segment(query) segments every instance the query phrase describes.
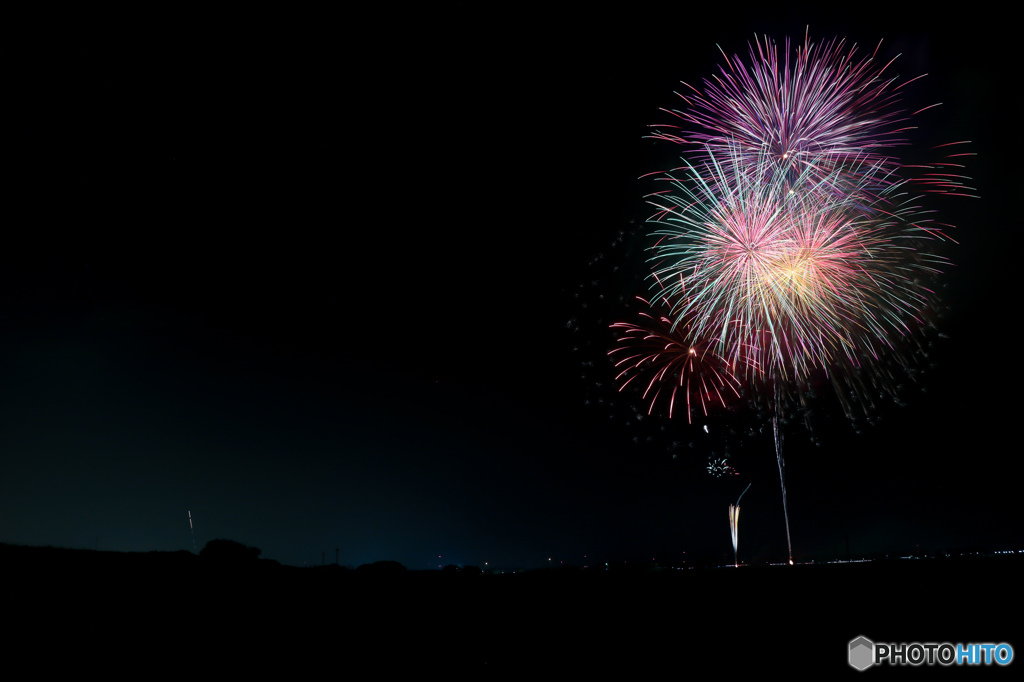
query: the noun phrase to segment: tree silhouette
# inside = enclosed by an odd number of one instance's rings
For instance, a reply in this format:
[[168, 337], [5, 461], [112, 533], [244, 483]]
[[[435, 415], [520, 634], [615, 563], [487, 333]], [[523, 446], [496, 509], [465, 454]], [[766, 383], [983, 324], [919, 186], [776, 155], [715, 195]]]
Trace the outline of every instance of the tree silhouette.
[[230, 564], [250, 564], [255, 562], [261, 553], [260, 549], [225, 539], [216, 539], [208, 541], [199, 554], [202, 559], [217, 563]]

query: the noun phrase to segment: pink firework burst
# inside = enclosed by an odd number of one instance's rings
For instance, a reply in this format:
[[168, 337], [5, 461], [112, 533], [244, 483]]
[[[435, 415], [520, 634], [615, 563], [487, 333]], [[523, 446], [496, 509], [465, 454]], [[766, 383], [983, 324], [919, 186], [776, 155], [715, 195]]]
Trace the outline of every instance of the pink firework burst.
[[[817, 46], [806, 34], [803, 43], [793, 46], [787, 37], [782, 50], [771, 38], [756, 38], [749, 46], [748, 60], [722, 52], [724, 62], [718, 75], [704, 81], [702, 90], [688, 84], [680, 96], [687, 106], [681, 109], [664, 110], [677, 118], [678, 124], [653, 126], [651, 137], [685, 145], [699, 156], [706, 149], [723, 161], [727, 174], [747, 174], [760, 165], [769, 179], [781, 173], [791, 178], [801, 174], [819, 180], [827, 179], [835, 193], [843, 194], [851, 184], [863, 191], [866, 185], [857, 172], [880, 166], [886, 173], [873, 175], [880, 181], [902, 167], [894, 149], [907, 144], [904, 134], [912, 117], [931, 106], [912, 113], [899, 108], [900, 89], [924, 75], [900, 82], [894, 71], [895, 58], [885, 61], [879, 58], [880, 42], [874, 51], [860, 53], [856, 44], [848, 48], [844, 39], [836, 39]], [[955, 153], [939, 163], [920, 167], [918, 180], [930, 192], [969, 194], [971, 188], [964, 187], [959, 154]]]

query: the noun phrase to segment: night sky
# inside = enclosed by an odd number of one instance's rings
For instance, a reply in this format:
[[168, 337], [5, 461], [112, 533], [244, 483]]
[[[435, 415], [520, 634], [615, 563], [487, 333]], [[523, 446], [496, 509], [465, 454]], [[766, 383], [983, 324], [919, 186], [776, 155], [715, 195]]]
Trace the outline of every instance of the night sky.
[[[0, 542], [124, 551], [189, 550], [206, 542], [221, 537], [261, 548], [262, 556], [295, 566], [339, 559], [343, 565], [394, 559], [415, 570], [450, 564], [527, 568], [559, 562], [732, 560], [726, 509], [745, 488], [739, 550], [751, 561], [785, 558], [785, 526], [772, 438], [752, 414], [722, 415], [694, 424], [629, 419], [632, 407], [607, 386], [607, 323], [626, 314], [623, 268], [631, 265], [630, 237], [649, 215], [642, 175], [672, 165], [680, 150], [644, 137], [649, 125], [664, 121], [681, 79], [697, 83], [721, 62], [716, 46], [744, 55], [753, 33], [822, 39], [838, 36], [895, 57], [901, 81], [928, 72], [906, 90], [908, 110], [943, 102], [917, 117], [911, 156], [948, 141], [971, 140], [968, 171], [981, 199], [939, 197], [931, 206], [956, 227], [942, 295], [946, 308], [903, 407], [881, 400], [875, 424], [853, 428], [824, 396], [815, 414], [815, 445], [800, 423], [784, 427], [789, 516], [797, 560], [954, 547], [1024, 549], [1015, 497], [1020, 367], [1015, 360], [1015, 258], [1021, 238], [1018, 204], [1021, 105], [1010, 47], [998, 16], [896, 17], [856, 5], [857, 13], [773, 13], [510, 16], [498, 24], [433, 13], [401, 17], [308, 17], [289, 22], [207, 19], [174, 27], [141, 22], [131, 34], [50, 36], [3, 50], [5, 241], [0, 263]], [[740, 476], [715, 480], [704, 467], [725, 445]]]

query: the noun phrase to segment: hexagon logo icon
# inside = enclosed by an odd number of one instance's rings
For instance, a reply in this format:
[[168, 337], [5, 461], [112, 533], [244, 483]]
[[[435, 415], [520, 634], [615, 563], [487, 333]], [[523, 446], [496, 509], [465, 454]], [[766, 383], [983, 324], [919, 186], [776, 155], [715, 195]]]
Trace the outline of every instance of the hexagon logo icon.
[[859, 637], [849, 642], [849, 665], [858, 670], [862, 671], [869, 667], [873, 664], [873, 654], [874, 646], [873, 642], [862, 636]]

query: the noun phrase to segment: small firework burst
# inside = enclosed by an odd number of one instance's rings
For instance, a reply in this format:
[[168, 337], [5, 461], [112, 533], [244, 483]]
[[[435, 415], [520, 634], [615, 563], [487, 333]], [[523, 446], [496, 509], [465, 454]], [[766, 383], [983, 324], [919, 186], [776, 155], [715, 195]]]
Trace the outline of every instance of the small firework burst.
[[724, 476], [733, 476], [738, 475], [738, 472], [731, 466], [727, 463], [727, 459], [723, 457], [724, 458], [710, 458], [707, 467], [707, 472], [712, 476], [720, 478]]

